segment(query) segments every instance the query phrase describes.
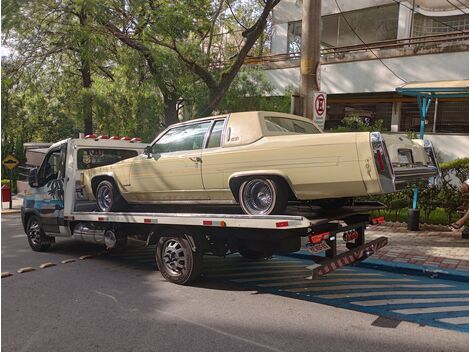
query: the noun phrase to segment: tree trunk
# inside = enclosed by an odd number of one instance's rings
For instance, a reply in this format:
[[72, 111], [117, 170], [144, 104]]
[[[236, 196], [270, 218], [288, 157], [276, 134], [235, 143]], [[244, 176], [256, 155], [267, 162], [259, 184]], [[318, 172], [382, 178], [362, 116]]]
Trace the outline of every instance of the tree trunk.
[[166, 127], [167, 127], [172, 124], [179, 122], [178, 117], [178, 113], [176, 105], [178, 100], [178, 99], [175, 95], [169, 94], [171, 95], [164, 95], [163, 97], [164, 111], [164, 123]]
[[81, 75], [82, 73], [82, 86], [84, 89], [82, 100], [82, 111], [84, 123], [84, 129], [85, 135], [93, 133], [93, 127], [92, 106], [92, 102], [91, 89], [92, 84], [90, 66], [88, 62], [82, 62]]
[[[93, 132], [92, 99], [91, 90], [92, 83], [91, 74], [90, 61], [88, 57], [87, 53], [89, 49], [89, 41], [87, 37], [84, 37], [80, 42], [79, 50], [81, 67], [80, 70], [82, 77], [82, 86], [84, 89], [82, 99], [82, 113], [83, 115], [85, 135], [94, 133]], [[86, 27], [87, 15], [83, 7], [78, 15], [81, 27]]]

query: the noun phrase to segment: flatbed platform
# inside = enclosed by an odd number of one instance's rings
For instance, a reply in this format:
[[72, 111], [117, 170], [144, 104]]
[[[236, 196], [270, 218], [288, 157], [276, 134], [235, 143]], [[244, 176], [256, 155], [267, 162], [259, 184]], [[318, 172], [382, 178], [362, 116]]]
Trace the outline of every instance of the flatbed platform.
[[[307, 228], [336, 221], [342, 220], [354, 215], [367, 213], [374, 210], [383, 209], [384, 205], [379, 202], [357, 202], [352, 205], [344, 206], [338, 209], [332, 210], [327, 210], [314, 206], [292, 206], [288, 207], [286, 215], [249, 215], [233, 213], [207, 213], [208, 207], [203, 207], [199, 208], [203, 213], [195, 211], [184, 213], [178, 212], [142, 212], [138, 211], [130, 212], [72, 212], [70, 216], [65, 216], [63, 220], [76, 221], [89, 221], [146, 224], [185, 225], [186, 226], [209, 226], [233, 228], [243, 228], [264, 229], [283, 230]], [[225, 208], [217, 208], [220, 210]]]

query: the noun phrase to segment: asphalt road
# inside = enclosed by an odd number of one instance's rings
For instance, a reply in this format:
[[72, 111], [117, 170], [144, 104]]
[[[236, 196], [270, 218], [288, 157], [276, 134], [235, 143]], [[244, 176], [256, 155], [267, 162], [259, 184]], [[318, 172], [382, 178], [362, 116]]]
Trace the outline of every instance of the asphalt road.
[[[30, 250], [17, 215], [2, 216], [2, 272], [9, 271], [13, 276], [2, 279], [2, 351], [227, 351], [468, 351], [468, 334], [402, 321], [397, 321], [381, 316], [274, 293], [259, 288], [259, 278], [251, 281], [255, 285], [247, 285], [236, 280], [246, 276], [232, 272], [225, 277], [208, 266], [206, 279], [193, 286], [178, 286], [164, 281], [149, 258], [142, 254], [136, 244], [127, 252], [81, 260], [80, 255], [100, 252], [102, 248], [69, 240], [58, 241], [50, 253], [35, 253]], [[19, 274], [17, 270], [25, 266], [35, 267], [35, 271]], [[40, 269], [39, 265], [46, 262], [56, 263], [54, 267]], [[59, 262], [70, 257], [76, 261], [65, 264]], [[212, 268], [215, 263], [211, 257], [208, 262]]]

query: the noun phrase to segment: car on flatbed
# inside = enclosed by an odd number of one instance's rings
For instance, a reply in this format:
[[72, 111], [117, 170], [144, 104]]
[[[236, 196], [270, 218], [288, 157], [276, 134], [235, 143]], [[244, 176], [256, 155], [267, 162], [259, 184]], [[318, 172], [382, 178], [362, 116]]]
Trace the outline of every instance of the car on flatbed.
[[323, 204], [341, 205], [345, 199], [394, 192], [402, 185], [428, 179], [440, 173], [432, 146], [428, 141], [411, 140], [403, 136], [382, 134], [378, 132], [324, 133], [312, 121], [299, 116], [274, 112], [254, 111], [228, 114], [197, 119], [170, 126], [158, 136], [143, 154], [114, 164], [83, 171], [83, 185], [86, 196], [91, 200], [95, 199], [101, 212], [122, 211], [129, 204], [238, 204], [246, 214], [258, 215], [283, 214], [289, 201], [318, 201]]

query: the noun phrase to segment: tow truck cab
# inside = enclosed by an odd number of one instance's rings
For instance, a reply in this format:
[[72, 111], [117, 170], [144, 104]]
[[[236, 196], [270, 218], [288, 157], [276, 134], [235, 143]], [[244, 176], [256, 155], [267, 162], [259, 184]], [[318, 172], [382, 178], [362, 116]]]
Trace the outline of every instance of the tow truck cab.
[[143, 152], [147, 144], [141, 143], [138, 139], [128, 140], [117, 140], [97, 138], [88, 138], [68, 139], [57, 142], [50, 147], [40, 167], [32, 170], [28, 179], [29, 189], [25, 191], [23, 205], [21, 211], [22, 221], [25, 231], [32, 216], [34, 217], [45, 234], [52, 237], [61, 236], [70, 236], [69, 228], [64, 225], [64, 209], [68, 208], [66, 212], [84, 210], [94, 211], [94, 202], [87, 201], [83, 195], [81, 181], [83, 170], [111, 164], [137, 155]]

